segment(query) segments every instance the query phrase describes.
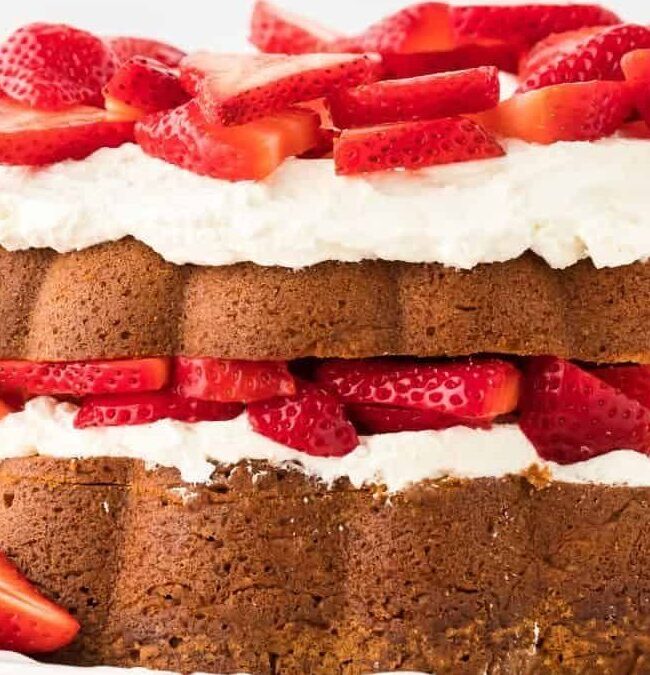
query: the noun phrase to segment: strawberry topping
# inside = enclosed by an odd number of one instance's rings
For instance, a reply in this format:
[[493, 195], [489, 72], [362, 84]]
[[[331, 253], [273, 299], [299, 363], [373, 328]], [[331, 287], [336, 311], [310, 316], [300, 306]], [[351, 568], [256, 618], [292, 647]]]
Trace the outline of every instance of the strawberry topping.
[[145, 57], [153, 59], [169, 67], [176, 67], [185, 55], [185, 52], [169, 44], [160, 41], [142, 38], [122, 36], [104, 38], [112, 50], [118, 65], [120, 65], [135, 56]]
[[644, 49], [630, 52], [624, 55], [621, 61], [621, 65], [626, 81], [631, 85], [635, 103], [639, 111], [648, 125], [650, 125], [650, 49]]

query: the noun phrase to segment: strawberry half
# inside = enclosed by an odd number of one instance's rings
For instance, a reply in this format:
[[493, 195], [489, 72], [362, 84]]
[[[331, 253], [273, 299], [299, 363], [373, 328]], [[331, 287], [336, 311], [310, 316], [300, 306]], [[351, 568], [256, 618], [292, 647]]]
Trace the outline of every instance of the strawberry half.
[[290, 396], [296, 393], [296, 383], [289, 370], [286, 362], [260, 361], [226, 360], [204, 357], [176, 357], [174, 379], [178, 391], [183, 397], [225, 402], [249, 402], [267, 399], [278, 396]]
[[72, 362], [63, 363], [20, 361], [0, 361], [0, 391], [19, 391], [31, 395], [70, 395], [81, 396], [91, 394], [116, 393], [151, 391], [161, 389], [168, 382], [170, 371], [170, 361], [165, 358], [145, 358], [126, 360]]
[[341, 37], [341, 34], [295, 14], [288, 12], [265, 0], [256, 0], [251, 20], [251, 27], [250, 42], [264, 53], [299, 54], [327, 51], [328, 44]]
[[334, 157], [337, 174], [351, 174], [401, 168], [417, 169], [428, 166], [499, 157], [505, 154], [502, 147], [482, 126], [471, 120], [460, 117], [450, 117], [437, 120], [410, 122], [356, 129], [344, 130], [334, 146]]
[[474, 69], [449, 73], [426, 75], [415, 78], [383, 81], [337, 92], [328, 99], [334, 124], [340, 128], [375, 125], [384, 123], [444, 117], [465, 113], [477, 112], [496, 106], [499, 101], [500, 88], [497, 68], [482, 67]]
[[[538, 66], [532, 71], [526, 64], [520, 91], [527, 91], [561, 83], [595, 80], [622, 80], [621, 59], [626, 53], [638, 49], [650, 47], [650, 29], [644, 26], [631, 24], [620, 24], [604, 28], [594, 33], [587, 31], [581, 39], [573, 34], [569, 39], [570, 48], [555, 36], [551, 37], [552, 47], [549, 51], [543, 41], [535, 49], [537, 56], [533, 55]], [[558, 53], [554, 56], [548, 55], [554, 46]], [[544, 53], [547, 57], [541, 61], [539, 54]]]
[[461, 6], [452, 8], [451, 15], [455, 33], [459, 38], [475, 40], [488, 39], [501, 40], [526, 46], [531, 46], [549, 35], [591, 26], [601, 26], [621, 23], [620, 17], [598, 5], [572, 4], [524, 4], [520, 6], [495, 5], [483, 6]]
[[242, 124], [284, 110], [293, 103], [310, 100], [325, 96], [338, 89], [347, 88], [377, 80], [380, 72], [380, 62], [378, 58], [363, 55], [343, 54], [305, 54], [303, 55], [279, 57], [275, 55], [266, 56], [264, 61], [244, 56], [239, 67], [234, 67], [232, 55], [226, 55], [225, 60], [218, 55], [213, 55], [213, 68], [208, 68], [197, 99], [207, 119], [213, 123], [228, 126]]
[[159, 391], [93, 396], [85, 398], [75, 418], [74, 424], [76, 428], [119, 426], [148, 424], [163, 419], [169, 419], [191, 423], [206, 421], [225, 421], [238, 417], [245, 410], [242, 403], [225, 403], [184, 398], [170, 391]]
[[636, 450], [645, 453], [650, 452], [650, 411], [636, 401], [594, 375], [569, 362], [553, 357], [537, 357], [529, 362], [522, 391], [520, 427], [535, 447], [542, 458], [563, 464], [579, 462], [618, 449]]
[[36, 166], [48, 164], [68, 159], [83, 159], [101, 147], [116, 147], [133, 140], [134, 121], [102, 109], [85, 106], [77, 106], [61, 111], [47, 111], [35, 110], [6, 98], [0, 98], [0, 164], [32, 165]]
[[316, 380], [346, 404], [367, 404], [425, 410], [469, 420], [490, 420], [513, 411], [517, 405], [521, 378], [518, 370], [510, 363], [495, 359], [445, 363], [412, 362], [387, 359], [371, 360], [334, 360], [323, 363], [316, 370]]
[[34, 23], [18, 29], [0, 46], [0, 90], [13, 99], [33, 107], [55, 110], [79, 104], [103, 105], [102, 89], [112, 74], [115, 66], [113, 52], [104, 41], [90, 33], [61, 24]]
[[64, 647], [72, 642], [80, 629], [78, 622], [67, 612], [42, 595], [17, 569], [4, 554], [0, 552], [0, 650], [6, 650], [29, 654], [52, 652]]
[[105, 37], [105, 40], [113, 52], [117, 63], [119, 65], [136, 56], [151, 58], [169, 67], [177, 67], [181, 60], [186, 54], [182, 51], [174, 46], [164, 42], [143, 38], [124, 36]]
[[626, 81], [630, 83], [632, 90], [636, 106], [646, 123], [650, 126], [650, 49], [636, 50], [625, 54], [621, 60], [621, 65]]
[[515, 95], [499, 104], [495, 109], [477, 115], [476, 119], [494, 132], [509, 137], [521, 138], [526, 141], [547, 144], [559, 141], [590, 141], [613, 134], [624, 122], [633, 110], [633, 105], [631, 93], [625, 83], [593, 81], [556, 85]]
[[149, 115], [135, 124], [135, 139], [146, 153], [182, 167], [196, 173], [232, 181], [243, 180], [261, 180], [270, 174], [288, 157], [301, 155], [319, 144], [319, 117], [317, 113], [302, 109], [292, 109], [236, 127], [228, 128], [208, 123], [194, 100], [174, 110]]
[[589, 372], [616, 389], [619, 390], [627, 396], [637, 401], [646, 408], [650, 409], [650, 366], [636, 365], [625, 365], [621, 366], [607, 366], [595, 368]]
[[344, 456], [354, 449], [359, 443], [357, 434], [352, 424], [347, 418], [343, 407], [334, 396], [315, 384], [300, 382], [294, 396], [277, 398], [250, 404], [246, 410], [252, 427], [255, 431], [279, 443], [314, 456]]
[[176, 72], [163, 64], [150, 58], [144, 57], [133, 57], [120, 66], [105, 88], [104, 93], [107, 108], [125, 115], [131, 114], [136, 118], [140, 117], [145, 113], [155, 112], [175, 108], [187, 102], [190, 97], [180, 83], [180, 79]]

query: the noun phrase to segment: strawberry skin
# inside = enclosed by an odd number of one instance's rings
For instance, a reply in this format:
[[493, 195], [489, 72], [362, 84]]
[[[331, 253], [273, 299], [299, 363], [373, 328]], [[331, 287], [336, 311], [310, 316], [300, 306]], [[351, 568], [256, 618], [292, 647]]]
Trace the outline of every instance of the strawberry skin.
[[144, 151], [149, 154], [197, 173], [232, 181], [243, 180], [261, 180], [274, 171], [287, 157], [301, 155], [319, 144], [319, 115], [313, 111], [293, 109], [237, 127], [227, 128], [208, 123], [194, 100], [182, 106], [170, 111], [149, 115], [135, 124], [135, 138]]
[[650, 409], [650, 366], [634, 365], [624, 365], [622, 366], [607, 366], [595, 368], [589, 371], [594, 375], [611, 386], [625, 394], [628, 397], [637, 401], [643, 406]]
[[156, 112], [175, 108], [187, 102], [190, 97], [181, 85], [177, 73], [160, 62], [147, 57], [133, 57], [120, 66], [105, 88], [104, 93], [107, 109], [123, 111], [133, 109], [141, 113]]
[[329, 102], [334, 124], [340, 128], [375, 125], [384, 123], [436, 118], [481, 111], [496, 106], [499, 101], [500, 88], [497, 69], [493, 67], [482, 67], [474, 69], [440, 74], [433, 74], [407, 79], [383, 81], [337, 92], [330, 97]]
[[279, 443], [314, 456], [344, 456], [358, 446], [358, 437], [353, 425], [346, 417], [343, 406], [334, 396], [317, 385], [301, 381], [294, 396], [277, 398], [250, 404], [246, 410], [253, 430]]
[[[650, 47], [650, 29], [644, 26], [631, 24], [621, 24], [604, 28], [600, 31], [593, 33], [587, 32], [582, 40], [578, 40], [572, 49], [560, 48], [556, 56], [548, 58], [534, 70], [525, 72], [520, 91], [527, 91], [561, 83], [595, 80], [622, 80], [621, 59], [624, 54], [634, 50]], [[536, 47], [536, 51], [547, 51], [543, 42]]]
[[592, 374], [569, 362], [553, 357], [537, 357], [529, 362], [522, 389], [520, 427], [535, 447], [542, 458], [563, 464], [579, 462], [615, 450], [624, 449], [650, 453], [650, 411], [636, 401]]
[[517, 406], [521, 377], [519, 371], [510, 363], [496, 359], [442, 363], [413, 362], [387, 359], [370, 360], [333, 360], [321, 364], [316, 371], [316, 380], [346, 404], [367, 404], [424, 410], [471, 420], [490, 420], [513, 411]]
[[149, 424], [162, 419], [170, 419], [190, 423], [209, 421], [224, 421], [234, 419], [243, 413], [244, 405], [239, 403], [225, 403], [184, 398], [173, 392], [167, 391], [104, 395], [87, 397], [83, 402], [75, 418], [74, 425], [79, 428], [117, 426]]
[[[221, 65], [219, 56], [215, 56], [215, 67], [205, 78], [199, 92], [198, 101], [208, 121], [225, 126], [238, 125], [284, 110], [292, 104], [325, 96], [338, 89], [351, 87], [377, 80], [380, 72], [380, 60], [372, 56], [345, 54], [305, 54], [278, 58], [273, 55], [267, 56], [267, 62], [253, 62], [245, 56], [242, 69]], [[227, 60], [230, 64], [233, 57], [227, 55]]]
[[178, 66], [185, 53], [179, 49], [169, 44], [159, 41], [149, 39], [125, 36], [112, 36], [104, 39], [112, 50], [117, 64], [120, 65], [133, 57], [138, 56], [151, 58], [171, 68]]
[[165, 358], [145, 358], [141, 359], [55, 363], [22, 361], [0, 361], [0, 391], [19, 391], [31, 395], [72, 395], [79, 396], [95, 394], [152, 391], [160, 389], [168, 382], [170, 371], [170, 361]]
[[636, 106], [647, 124], [650, 125], [650, 49], [645, 49], [641, 50], [636, 50], [625, 54], [621, 60], [621, 67], [626, 80], [630, 84], [633, 94]]
[[103, 40], [87, 32], [61, 24], [34, 23], [18, 29], [0, 46], [0, 90], [13, 99], [36, 108], [56, 110], [79, 104], [103, 105], [102, 88], [111, 76], [115, 66], [113, 52]]
[[0, 553], [0, 650], [16, 651], [25, 654], [31, 654], [53, 652], [66, 646], [72, 642], [80, 628], [78, 622], [67, 612], [43, 596], [17, 569], [1, 551]]
[[296, 393], [296, 383], [289, 370], [286, 362], [226, 360], [204, 357], [176, 357], [174, 372], [175, 384], [179, 393], [184, 397], [223, 402], [252, 402], [279, 396], [290, 396]]
[[251, 22], [250, 42], [261, 51], [266, 53], [301, 54], [327, 51], [327, 45], [342, 36], [338, 33], [304, 18], [281, 9], [267, 0], [257, 0], [254, 7]]
[[401, 167], [411, 169], [457, 162], [499, 157], [505, 154], [498, 142], [482, 127], [474, 121], [460, 117], [450, 117], [436, 120], [411, 122], [356, 129], [344, 130], [334, 146], [334, 157], [337, 174], [351, 174], [387, 170]]
[[521, 138], [526, 141], [547, 144], [559, 141], [590, 141], [613, 134], [624, 122], [633, 110], [632, 94], [624, 82], [610, 82], [592, 81], [588, 82], [561, 84], [517, 94], [501, 103], [494, 109], [477, 115], [476, 119], [496, 133], [509, 137]]

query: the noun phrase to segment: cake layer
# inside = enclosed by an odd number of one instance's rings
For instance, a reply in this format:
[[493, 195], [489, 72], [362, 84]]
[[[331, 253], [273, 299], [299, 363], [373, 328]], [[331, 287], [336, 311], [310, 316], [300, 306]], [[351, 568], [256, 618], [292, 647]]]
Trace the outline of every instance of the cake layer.
[[650, 657], [650, 615], [645, 599], [650, 591], [650, 490], [540, 483], [519, 478], [423, 483], [395, 496], [342, 484], [328, 491], [295, 472], [278, 471], [260, 464], [252, 475], [245, 467], [218, 470], [212, 487], [184, 485], [173, 470], [145, 471], [139, 462], [124, 460], [67, 461], [37, 458], [3, 461], [0, 465], [0, 540], [9, 554], [43, 590], [76, 613], [83, 626], [81, 637], [68, 650], [52, 656], [53, 660], [81, 664], [139, 665], [183, 671], [278, 673], [366, 673], [381, 670], [413, 670], [442, 673], [595, 673], [646, 672]]
[[365, 357], [389, 354], [439, 357], [480, 353], [547, 354], [598, 362], [650, 362], [650, 265], [640, 263], [598, 270], [587, 260], [563, 270], [554, 270], [531, 253], [509, 262], [479, 266], [467, 272], [436, 265], [380, 262], [328, 263], [296, 271], [245, 264], [221, 267], [174, 266], [137, 241], [128, 239], [74, 253], [58, 254], [51, 251], [0, 252], [0, 359], [68, 360], [168, 354], [203, 355], [236, 359], [293, 359], [303, 357]]

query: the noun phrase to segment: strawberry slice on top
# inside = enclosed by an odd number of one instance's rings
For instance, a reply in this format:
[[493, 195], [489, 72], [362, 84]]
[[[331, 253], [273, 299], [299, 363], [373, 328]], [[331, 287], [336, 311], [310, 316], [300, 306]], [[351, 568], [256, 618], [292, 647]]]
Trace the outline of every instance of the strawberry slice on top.
[[177, 67], [186, 53], [174, 46], [164, 42], [145, 38], [122, 36], [112, 36], [104, 39], [112, 50], [118, 66], [136, 56], [150, 58], [155, 60], [169, 67]]
[[621, 61], [621, 65], [626, 81], [630, 84], [636, 106], [646, 123], [650, 126], [650, 49], [634, 50], [624, 55]]
[[0, 552], [0, 650], [6, 650], [29, 654], [53, 652], [66, 646], [72, 642], [80, 629], [78, 622], [66, 611], [42, 595], [19, 571], [10, 561], [4, 553]]
[[0, 90], [13, 99], [36, 108], [56, 110], [79, 104], [103, 105], [102, 88], [114, 72], [115, 62], [113, 51], [103, 40], [87, 32], [62, 24], [34, 23], [18, 29], [0, 46]]

